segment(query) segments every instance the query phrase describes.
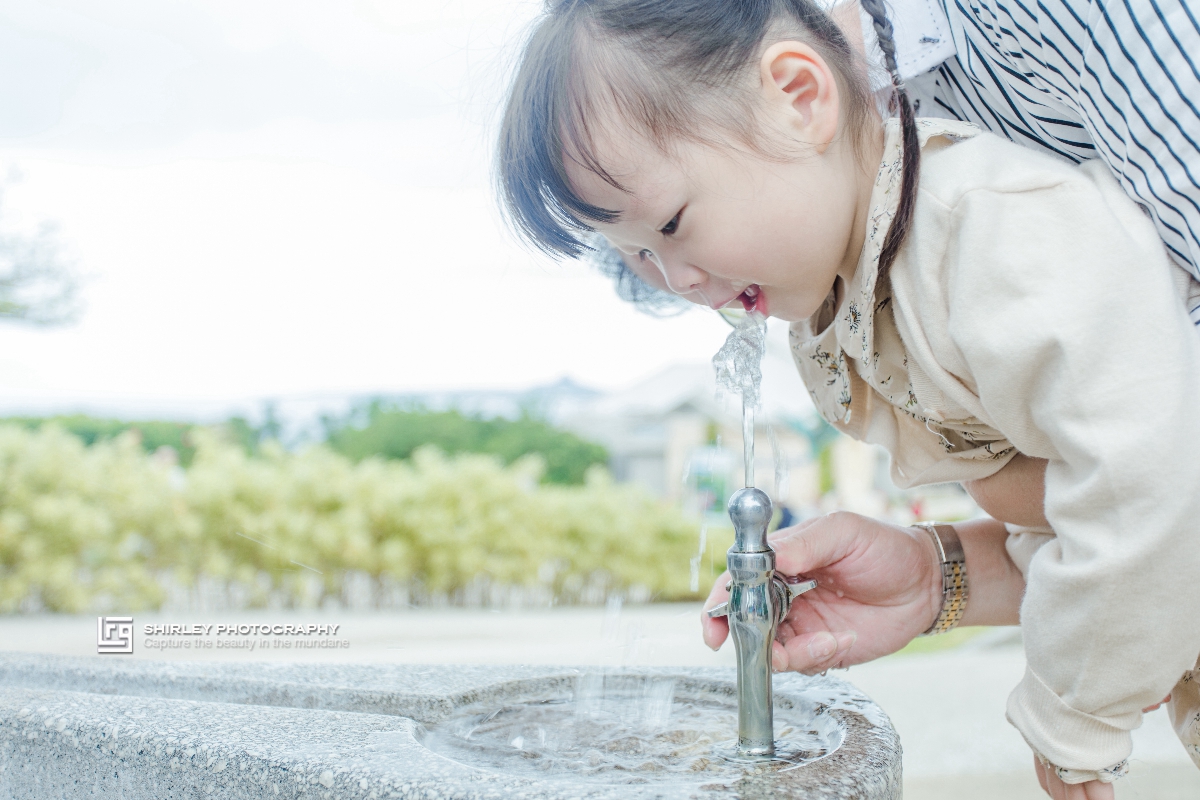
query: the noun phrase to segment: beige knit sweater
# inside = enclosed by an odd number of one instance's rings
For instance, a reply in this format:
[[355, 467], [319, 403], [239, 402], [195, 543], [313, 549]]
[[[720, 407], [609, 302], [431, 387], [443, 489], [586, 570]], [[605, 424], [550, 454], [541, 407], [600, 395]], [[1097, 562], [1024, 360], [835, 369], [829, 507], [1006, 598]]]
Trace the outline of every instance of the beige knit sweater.
[[792, 327], [792, 353], [819, 410], [839, 429], [890, 450], [897, 485], [968, 480], [996, 473], [1017, 452], [1048, 459], [1045, 512], [1055, 536], [1024, 536], [1011, 549], [1028, 582], [1020, 613], [1029, 669], [1009, 699], [1008, 717], [1035, 750], [1079, 781], [1119, 765], [1131, 752], [1130, 730], [1141, 723], [1140, 709], [1160, 701], [1200, 655], [1200, 338], [1187, 317], [1185, 301], [1200, 299], [1200, 288], [1169, 260], [1151, 222], [1097, 161], [1075, 168], [956, 122], [920, 120], [923, 149], [919, 197], [911, 231], [888, 277], [878, 281], [878, 252], [898, 201], [899, 139], [893, 123], [872, 200], [868, 237], [855, 277], [812, 319]]

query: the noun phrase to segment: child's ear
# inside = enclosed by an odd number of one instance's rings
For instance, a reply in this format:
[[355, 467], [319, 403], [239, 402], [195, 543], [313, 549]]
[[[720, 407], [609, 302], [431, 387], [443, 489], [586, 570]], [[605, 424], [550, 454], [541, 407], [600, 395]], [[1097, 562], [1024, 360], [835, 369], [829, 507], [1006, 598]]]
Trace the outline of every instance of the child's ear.
[[798, 41], [785, 41], [774, 44], [764, 52], [760, 64], [762, 91], [770, 109], [777, 114], [784, 126], [801, 140], [813, 145], [821, 153], [836, 136], [840, 117], [840, 100], [837, 83], [827, 63], [812, 47]]

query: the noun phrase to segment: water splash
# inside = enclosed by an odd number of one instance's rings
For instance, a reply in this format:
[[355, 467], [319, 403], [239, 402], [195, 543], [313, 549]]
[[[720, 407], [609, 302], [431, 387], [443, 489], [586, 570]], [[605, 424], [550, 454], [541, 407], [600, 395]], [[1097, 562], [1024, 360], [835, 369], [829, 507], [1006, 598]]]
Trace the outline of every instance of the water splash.
[[697, 553], [690, 560], [690, 592], [696, 592], [699, 590], [700, 570], [700, 566], [707, 549], [707, 524], [702, 524], [699, 533], [699, 545]]
[[623, 599], [618, 595], [611, 595], [607, 598], [602, 627], [602, 637], [607, 641], [614, 642], [618, 641], [621, 622]]
[[788, 498], [790, 467], [787, 455], [781, 448], [778, 437], [773, 427], [768, 422], [767, 427], [768, 436], [771, 446], [774, 464], [775, 484], [774, 501], [778, 504], [784, 503]]
[[454, 759], [483, 768], [541, 778], [557, 778], [572, 783], [655, 784], [662, 797], [693, 797], [701, 785], [709, 790], [724, 789], [749, 773], [782, 771], [820, 759], [841, 747], [845, 729], [819, 705], [804, 703], [788, 708], [780, 707], [779, 760], [751, 765], [727, 761], [721, 754], [733, 750], [729, 732], [736, 729], [737, 709], [725, 696], [696, 692], [667, 676], [626, 676], [590, 671], [577, 676], [573, 692], [535, 698], [515, 698], [497, 706], [464, 708], [426, 732], [423, 744]]
[[767, 327], [765, 317], [752, 311], [744, 317], [729, 335], [726, 341], [713, 358], [718, 390], [741, 396], [743, 408], [743, 431], [745, 474], [745, 486], [754, 487], [754, 413], [760, 404], [760, 389], [762, 376], [761, 363], [765, 352]]
[[743, 318], [729, 335], [723, 345], [712, 359], [719, 389], [741, 397], [745, 406], [756, 409], [760, 404], [761, 362], [765, 351], [767, 327], [765, 318], [756, 313], [750, 313]]

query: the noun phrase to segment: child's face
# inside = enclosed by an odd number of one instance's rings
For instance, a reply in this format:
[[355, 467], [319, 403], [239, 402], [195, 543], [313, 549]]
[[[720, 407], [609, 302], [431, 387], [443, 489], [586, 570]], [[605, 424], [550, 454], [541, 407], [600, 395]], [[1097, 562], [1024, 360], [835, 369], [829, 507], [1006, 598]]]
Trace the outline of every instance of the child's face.
[[[865, 172], [851, 146], [839, 132], [835, 84], [828, 74], [824, 86], [796, 89], [793, 74], [772, 96], [768, 86], [764, 147], [797, 152], [787, 160], [771, 159], [734, 143], [724, 147], [678, 141], [669, 154], [619, 125], [604, 126], [596, 140], [598, 159], [627, 192], [619, 190], [568, 157], [566, 170], [575, 190], [589, 203], [620, 212], [617, 222], [596, 226], [638, 275], [652, 285], [715, 309], [739, 302], [747, 308], [791, 322], [809, 318], [831, 291], [837, 274], [852, 275], [862, 246], [866, 209], [875, 168]], [[832, 85], [833, 102], [818, 102]], [[815, 143], [797, 148], [797, 142]]]

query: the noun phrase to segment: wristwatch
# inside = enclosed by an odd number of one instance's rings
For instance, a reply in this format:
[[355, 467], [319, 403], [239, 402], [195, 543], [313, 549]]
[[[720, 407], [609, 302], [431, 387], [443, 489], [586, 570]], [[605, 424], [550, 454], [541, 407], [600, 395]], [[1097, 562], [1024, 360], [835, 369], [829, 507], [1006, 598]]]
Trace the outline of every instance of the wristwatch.
[[940, 559], [942, 574], [942, 604], [940, 612], [934, 622], [922, 635], [930, 635], [944, 633], [955, 627], [959, 622], [964, 614], [968, 597], [967, 575], [965, 565], [965, 554], [960, 540], [953, 526], [947, 524], [927, 523], [919, 523], [914, 526], [925, 530], [933, 540]]

